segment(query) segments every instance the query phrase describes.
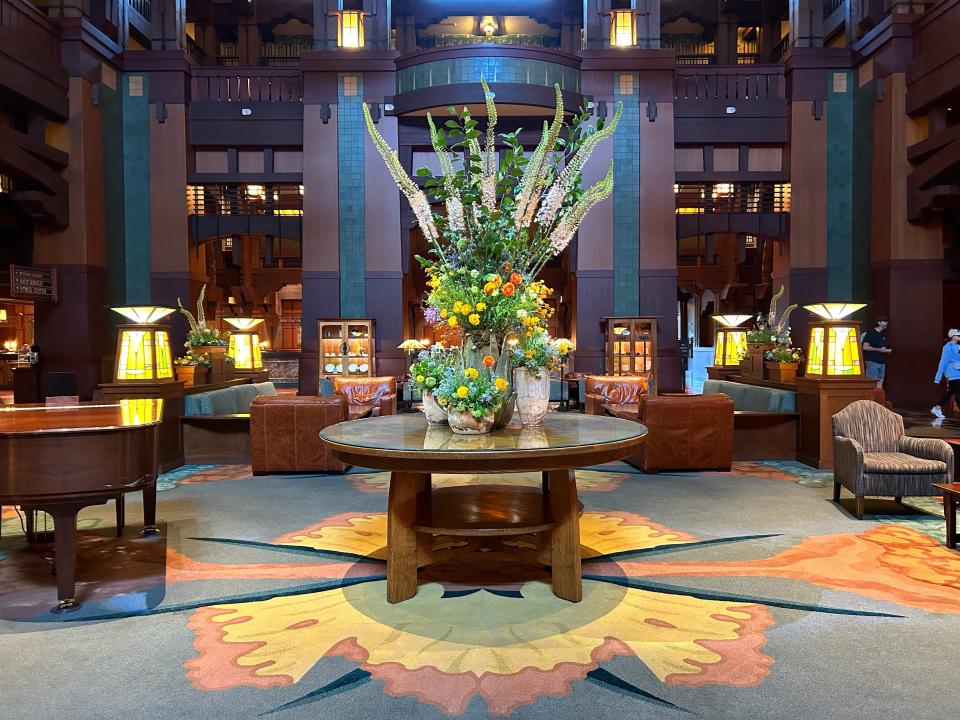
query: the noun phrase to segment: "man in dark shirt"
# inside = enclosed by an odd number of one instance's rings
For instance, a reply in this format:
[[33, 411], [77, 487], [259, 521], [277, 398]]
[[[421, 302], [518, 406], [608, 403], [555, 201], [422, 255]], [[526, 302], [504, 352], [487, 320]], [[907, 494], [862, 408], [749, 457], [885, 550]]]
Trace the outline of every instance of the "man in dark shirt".
[[886, 317], [881, 316], [876, 319], [874, 328], [864, 333], [862, 344], [866, 373], [867, 378], [875, 380], [878, 388], [882, 388], [885, 376], [886, 355], [893, 351], [887, 346], [886, 331], [889, 322]]

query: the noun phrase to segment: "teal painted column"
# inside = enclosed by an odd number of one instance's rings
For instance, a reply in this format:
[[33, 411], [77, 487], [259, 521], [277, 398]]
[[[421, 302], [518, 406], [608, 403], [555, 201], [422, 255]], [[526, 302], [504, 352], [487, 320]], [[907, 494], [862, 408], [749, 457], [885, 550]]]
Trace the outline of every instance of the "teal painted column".
[[852, 299], [864, 302], [870, 301], [870, 284], [871, 228], [873, 168], [874, 113], [877, 102], [875, 78], [854, 89], [853, 165], [852, 266]]
[[[118, 89], [112, 89], [103, 82], [100, 86], [101, 129], [103, 153], [104, 206], [107, 259], [107, 302], [114, 306], [126, 304], [125, 272], [123, 172], [122, 80], [118, 73]], [[110, 320], [117, 322], [121, 321], [118, 316]]]
[[127, 72], [121, 76], [123, 184], [124, 246], [124, 274], [125, 302], [129, 304], [149, 304], [151, 300], [151, 210], [150, 183], [149, 75]]
[[363, 317], [365, 313], [365, 277], [366, 265], [365, 242], [365, 188], [364, 165], [365, 126], [362, 113], [363, 79], [361, 74], [340, 73], [338, 77], [338, 184], [339, 218], [340, 308], [342, 317]]
[[827, 291], [830, 300], [840, 301], [853, 299], [854, 249], [853, 225], [854, 209], [854, 95], [856, 83], [855, 72], [844, 70], [827, 71], [827, 146], [826, 187], [827, 217], [826, 229], [827, 239]]
[[616, 73], [614, 77], [614, 101], [623, 105], [622, 114], [613, 139], [614, 174], [613, 207], [613, 272], [614, 316], [634, 316], [639, 314], [639, 240], [640, 234], [639, 211], [640, 155], [639, 145], [640, 115], [637, 73]]

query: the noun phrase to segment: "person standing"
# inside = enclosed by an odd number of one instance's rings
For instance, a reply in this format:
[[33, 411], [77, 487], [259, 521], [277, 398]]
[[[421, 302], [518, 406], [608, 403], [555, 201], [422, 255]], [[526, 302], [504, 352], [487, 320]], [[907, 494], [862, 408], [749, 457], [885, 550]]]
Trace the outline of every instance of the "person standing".
[[889, 325], [886, 316], [878, 316], [875, 321], [873, 329], [866, 332], [863, 337], [862, 345], [866, 369], [866, 377], [876, 381], [877, 388], [882, 388], [884, 382], [886, 357], [892, 350], [887, 346], [886, 329]]
[[931, 413], [939, 419], [945, 418], [941, 407], [953, 397], [957, 401], [960, 408], [960, 329], [953, 328], [948, 331], [949, 340], [942, 349], [941, 357], [934, 382], [938, 385], [944, 376], [948, 382], [948, 389], [936, 405], [931, 408]]

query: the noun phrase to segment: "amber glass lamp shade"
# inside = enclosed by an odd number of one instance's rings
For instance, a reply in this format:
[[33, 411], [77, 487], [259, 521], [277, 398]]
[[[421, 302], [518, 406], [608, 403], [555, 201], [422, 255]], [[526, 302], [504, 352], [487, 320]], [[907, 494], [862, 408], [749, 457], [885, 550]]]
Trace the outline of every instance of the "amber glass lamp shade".
[[350, 10], [344, 10], [339, 12], [338, 26], [338, 47], [345, 48], [357, 49], [364, 47], [364, 17], [362, 11]]
[[610, 45], [617, 47], [627, 47], [635, 45], [634, 20], [633, 12], [630, 10], [613, 10], [611, 16]]
[[166, 326], [157, 325], [157, 322], [175, 311], [171, 308], [152, 306], [127, 306], [111, 308], [135, 323], [118, 326], [118, 337], [114, 378], [115, 383], [152, 383], [173, 381], [174, 377], [168, 330]]
[[735, 368], [739, 366], [740, 356], [746, 349], [746, 330], [737, 326], [749, 319], [750, 315], [714, 315], [713, 319], [718, 323], [715, 339], [714, 367], [721, 368]]
[[231, 333], [228, 348], [228, 355], [234, 359], [234, 369], [240, 371], [258, 371], [263, 369], [263, 365], [259, 334], [252, 329], [261, 322], [261, 318], [224, 318], [224, 320], [235, 328]]
[[824, 319], [810, 324], [806, 371], [806, 377], [834, 379], [863, 379], [863, 362], [860, 338], [860, 326], [858, 322], [846, 320], [846, 316], [862, 308], [865, 304], [837, 303], [821, 303], [804, 307]]

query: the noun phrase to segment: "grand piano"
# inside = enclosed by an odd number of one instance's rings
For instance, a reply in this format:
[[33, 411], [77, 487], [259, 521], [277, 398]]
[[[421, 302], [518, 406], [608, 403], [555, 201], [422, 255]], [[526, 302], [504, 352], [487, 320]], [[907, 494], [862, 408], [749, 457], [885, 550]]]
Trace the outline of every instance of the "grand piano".
[[156, 482], [158, 471], [158, 429], [162, 417], [163, 399], [129, 399], [112, 402], [79, 403], [65, 406], [31, 405], [0, 406], [0, 505], [20, 505], [24, 511], [42, 510], [53, 516], [58, 605], [54, 610], [64, 612], [79, 607], [75, 594], [76, 542], [76, 514], [85, 506], [102, 504], [112, 499], [121, 502], [125, 492], [143, 491], [144, 534], [156, 534]]

